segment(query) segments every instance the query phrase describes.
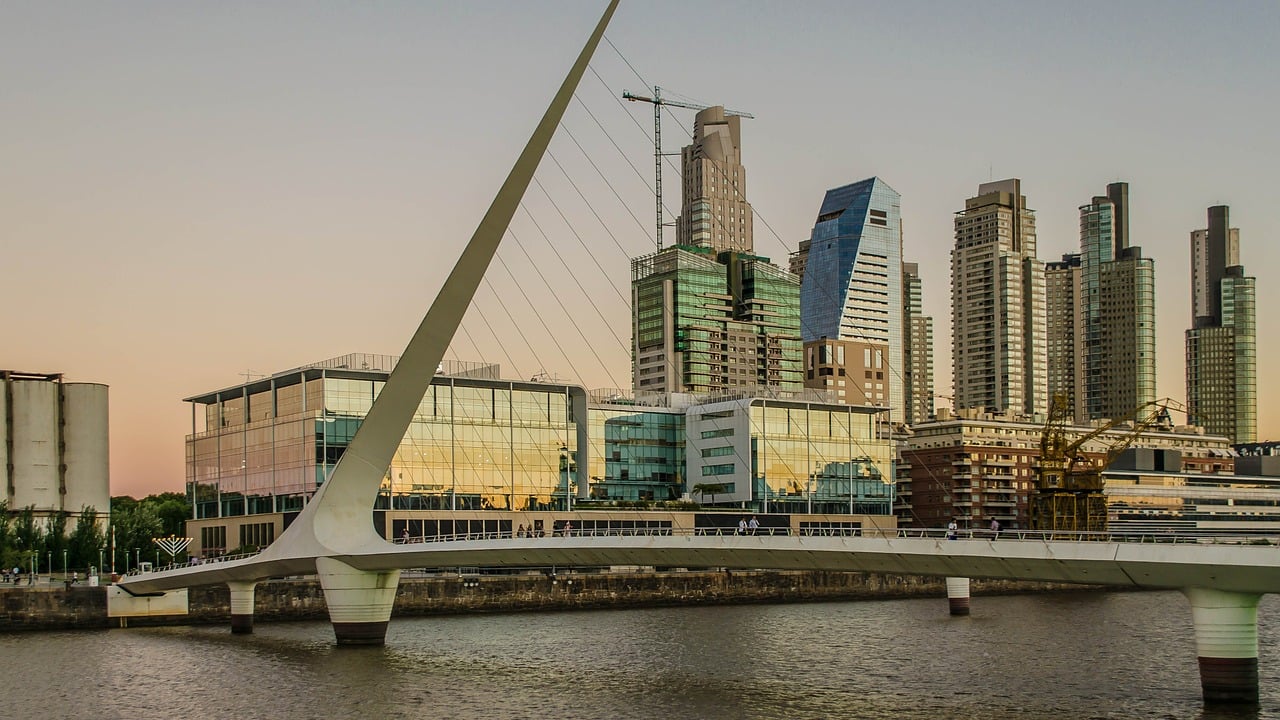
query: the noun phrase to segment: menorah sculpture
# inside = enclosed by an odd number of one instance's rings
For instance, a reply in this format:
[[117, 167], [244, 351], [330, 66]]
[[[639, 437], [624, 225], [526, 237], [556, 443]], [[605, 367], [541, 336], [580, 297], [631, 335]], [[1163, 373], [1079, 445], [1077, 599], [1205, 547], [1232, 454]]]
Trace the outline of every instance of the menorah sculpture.
[[171, 564], [175, 563], [177, 554], [183, 552], [193, 540], [192, 538], [171, 536], [163, 538], [153, 538], [153, 542], [163, 551], [170, 555], [170, 560]]

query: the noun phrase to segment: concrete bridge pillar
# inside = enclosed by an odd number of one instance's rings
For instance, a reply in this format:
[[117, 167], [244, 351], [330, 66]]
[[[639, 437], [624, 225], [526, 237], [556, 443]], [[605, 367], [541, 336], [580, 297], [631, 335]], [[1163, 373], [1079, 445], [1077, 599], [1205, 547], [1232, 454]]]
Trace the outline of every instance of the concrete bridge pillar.
[[970, 578], [947, 577], [945, 581], [951, 616], [966, 616], [970, 614]]
[[247, 634], [252, 633], [255, 604], [255, 595], [256, 581], [229, 581], [231, 613], [231, 633], [236, 634]]
[[1191, 603], [1203, 697], [1206, 704], [1217, 703], [1257, 704], [1259, 699], [1257, 611], [1260, 595], [1224, 591], [1206, 588], [1186, 588], [1182, 591]]
[[400, 571], [372, 572], [358, 570], [340, 561], [325, 557], [317, 557], [315, 563], [338, 645], [383, 645], [398, 586]]

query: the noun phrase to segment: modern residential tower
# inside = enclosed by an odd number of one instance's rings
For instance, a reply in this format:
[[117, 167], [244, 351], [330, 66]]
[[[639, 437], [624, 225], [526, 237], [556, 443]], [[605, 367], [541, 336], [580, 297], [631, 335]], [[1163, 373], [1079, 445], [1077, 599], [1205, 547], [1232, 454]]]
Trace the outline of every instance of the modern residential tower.
[[636, 393], [708, 393], [735, 387], [760, 386], [783, 390], [800, 390], [803, 386], [800, 367], [799, 279], [752, 252], [752, 209], [745, 196], [746, 171], [741, 162], [740, 117], [726, 115], [724, 108], [716, 105], [696, 114], [693, 142], [683, 149], [682, 211], [677, 223], [677, 245], [632, 260], [633, 357], [633, 387]]
[[[904, 337], [900, 195], [882, 180], [874, 177], [827, 191], [809, 240], [803, 242], [791, 260], [792, 272], [802, 277], [800, 308], [802, 334], [806, 344], [805, 379], [807, 386], [834, 390], [846, 402], [891, 407], [890, 421], [907, 422], [904, 389]], [[837, 363], [822, 363], [821, 348], [835, 347]]]
[[932, 317], [923, 314], [922, 299], [922, 282], [917, 263], [903, 263], [904, 308], [904, 391], [907, 408], [906, 423], [913, 425], [928, 420], [934, 414], [933, 351], [933, 330]]
[[1081, 255], [1077, 253], [1063, 254], [1062, 260], [1046, 263], [1046, 310], [1048, 389], [1050, 397], [1062, 396], [1074, 418], [1084, 418], [1086, 414], [1083, 404], [1083, 395], [1077, 393], [1077, 388], [1083, 386], [1082, 369], [1084, 365], [1081, 339], [1084, 334], [1081, 324], [1083, 315], [1080, 311], [1079, 298], [1081, 283]]
[[1107, 185], [1107, 196], [1095, 196], [1089, 205], [1080, 206], [1080, 282], [1077, 295], [1080, 335], [1076, 335], [1081, 359], [1075, 396], [1078, 404], [1075, 417], [1078, 422], [1107, 418], [1125, 417], [1156, 398], [1154, 272], [1153, 259], [1142, 257], [1141, 248], [1129, 245], [1128, 183], [1118, 182]]
[[746, 173], [741, 156], [740, 117], [727, 114], [722, 106], [714, 106], [696, 114], [692, 143], [682, 149], [682, 208], [677, 223], [677, 244], [708, 248], [716, 252], [730, 250], [749, 253], [753, 252], [752, 209], [746, 198]]
[[1239, 260], [1239, 230], [1230, 227], [1228, 205], [1208, 208], [1208, 228], [1191, 232], [1193, 327], [1186, 332], [1186, 374], [1189, 422], [1204, 426], [1209, 433], [1228, 436], [1234, 443], [1251, 443], [1257, 440], [1256, 298], [1255, 278], [1246, 276]]
[[955, 407], [1028, 415], [1047, 413], [1045, 275], [1044, 264], [1036, 257], [1035, 212], [1027, 208], [1018, 178], [980, 184], [977, 196], [967, 199], [964, 210], [955, 213], [956, 244], [952, 253], [953, 373]]

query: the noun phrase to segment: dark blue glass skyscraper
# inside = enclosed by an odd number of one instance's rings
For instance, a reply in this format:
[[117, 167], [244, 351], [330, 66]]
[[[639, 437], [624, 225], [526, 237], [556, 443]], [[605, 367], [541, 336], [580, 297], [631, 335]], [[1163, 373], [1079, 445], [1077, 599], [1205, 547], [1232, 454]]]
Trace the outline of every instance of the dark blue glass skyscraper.
[[803, 243], [793, 262], [793, 271], [802, 274], [801, 297], [801, 330], [805, 342], [822, 339], [855, 341], [887, 347], [889, 400], [895, 420], [903, 417], [902, 239], [899, 194], [877, 176], [827, 191], [809, 241]]

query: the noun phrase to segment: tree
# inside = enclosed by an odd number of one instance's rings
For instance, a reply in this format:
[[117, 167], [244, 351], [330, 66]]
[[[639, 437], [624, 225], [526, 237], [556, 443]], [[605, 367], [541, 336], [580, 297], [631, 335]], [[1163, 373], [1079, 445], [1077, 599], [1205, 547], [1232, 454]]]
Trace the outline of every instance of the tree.
[[70, 565], [77, 568], [95, 566], [101, 561], [100, 551], [105, 547], [105, 534], [98, 524], [97, 512], [93, 506], [83, 508], [79, 516], [76, 525], [68, 540], [68, 544], [70, 559]]
[[0, 567], [8, 569], [21, 564], [17, 546], [17, 540], [12, 521], [9, 515], [7, 501], [0, 499]]
[[64, 559], [64, 555], [68, 550], [66, 531], [68, 513], [64, 511], [57, 511], [51, 515], [46, 527], [44, 541], [46, 556], [50, 563], [48, 570], [51, 574], [54, 568], [61, 561], [66, 565], [70, 558]]
[[15, 548], [21, 560], [14, 565], [29, 568], [32, 564], [31, 559], [33, 554], [42, 551], [44, 543], [44, 534], [42, 529], [35, 523], [34, 505], [28, 505], [20, 511], [14, 521], [13, 530], [15, 541]]
[[[118, 499], [113, 498], [111, 525], [115, 532], [115, 544], [117, 551], [123, 551], [126, 559], [137, 558], [141, 552], [146, 552], [149, 557], [154, 548], [153, 538], [164, 536], [163, 524], [152, 503], [136, 501], [126, 496]], [[126, 560], [125, 567], [131, 564]]]
[[185, 537], [185, 523], [191, 516], [191, 505], [185, 494], [171, 492], [149, 496], [142, 501], [153, 506], [162, 523], [161, 535]]

